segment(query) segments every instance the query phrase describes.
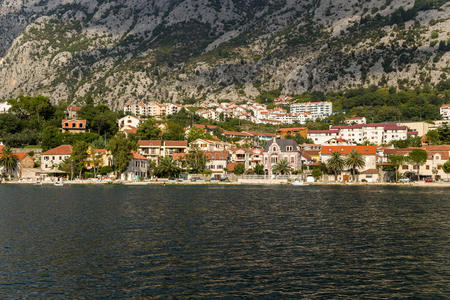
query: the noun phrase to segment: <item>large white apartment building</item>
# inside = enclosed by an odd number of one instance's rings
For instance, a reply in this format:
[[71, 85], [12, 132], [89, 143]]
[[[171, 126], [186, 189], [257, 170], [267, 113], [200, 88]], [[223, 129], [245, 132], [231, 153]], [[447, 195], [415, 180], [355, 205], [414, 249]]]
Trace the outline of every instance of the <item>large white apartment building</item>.
[[360, 143], [369, 142], [375, 144], [389, 143], [393, 141], [407, 139], [408, 135], [408, 128], [405, 126], [399, 126], [394, 123], [373, 123], [369, 124], [360, 124], [341, 126], [331, 126], [331, 130], [339, 130], [339, 137], [353, 143], [362, 144]]
[[330, 116], [332, 113], [332, 103], [330, 102], [306, 102], [304, 103], [294, 103], [290, 105], [290, 112], [293, 113], [302, 113], [309, 112], [313, 115], [317, 115], [320, 118], [324, 118]]
[[441, 115], [444, 120], [450, 120], [450, 104], [445, 104], [440, 107], [440, 113]]
[[179, 112], [184, 106], [176, 104], [170, 103], [164, 104], [155, 102], [151, 102], [146, 104], [133, 102], [131, 102], [124, 105], [124, 113], [128, 113], [137, 116], [144, 116], [159, 117], [174, 114]]

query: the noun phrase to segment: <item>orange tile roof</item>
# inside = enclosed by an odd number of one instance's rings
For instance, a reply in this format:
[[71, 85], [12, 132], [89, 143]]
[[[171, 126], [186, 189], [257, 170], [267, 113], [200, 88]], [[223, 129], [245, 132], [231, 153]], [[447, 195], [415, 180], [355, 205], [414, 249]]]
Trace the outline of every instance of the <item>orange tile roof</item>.
[[106, 154], [106, 149], [95, 149], [94, 151], [99, 153], [103, 153]]
[[173, 159], [176, 160], [183, 159], [185, 158], [187, 154], [185, 153], [173, 153], [172, 156]]
[[6, 147], [4, 145], [0, 145], [0, 154], [4, 151], [2, 150]]
[[21, 160], [24, 159], [27, 155], [28, 157], [28, 153], [15, 153], [14, 156], [15, 156], [19, 159], [17, 160]]
[[79, 111], [83, 108], [79, 106], [75, 106], [69, 105], [67, 108], [68, 111]]
[[146, 160], [146, 157], [145, 157], [138, 153], [134, 151], [131, 151], [132, 155], [132, 158], [135, 159], [139, 159]]
[[227, 160], [228, 158], [228, 151], [224, 150], [222, 151], [206, 151], [204, 152], [208, 159], [211, 160]]
[[334, 152], [338, 152], [345, 155], [349, 154], [354, 150], [356, 150], [359, 154], [366, 155], [376, 155], [377, 151], [377, 146], [322, 146], [321, 155], [330, 155]]
[[154, 147], [163, 145], [161, 140], [139, 140], [138, 143], [139, 146], [149, 147], [153, 146]]
[[49, 150], [41, 154], [44, 155], [70, 155], [72, 152], [72, 146], [70, 145], [61, 145], [57, 147]]
[[167, 140], [169, 141], [164, 141], [164, 145], [170, 147], [186, 147], [188, 146], [188, 142], [186, 141], [175, 141]]

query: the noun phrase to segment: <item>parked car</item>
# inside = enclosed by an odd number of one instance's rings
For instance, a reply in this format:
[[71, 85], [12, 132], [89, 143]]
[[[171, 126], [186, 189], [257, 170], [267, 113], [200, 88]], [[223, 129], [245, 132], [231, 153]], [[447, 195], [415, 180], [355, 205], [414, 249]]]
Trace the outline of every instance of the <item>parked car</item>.
[[174, 177], [169, 177], [168, 180], [170, 181], [174, 181], [177, 179]]
[[190, 179], [192, 182], [200, 181], [202, 179], [199, 177], [194, 177]]
[[431, 178], [427, 178], [426, 177], [425, 182], [433, 182], [433, 179]]
[[213, 181], [217, 181], [218, 179], [215, 177], [213, 177], [209, 180]]
[[407, 183], [411, 181], [408, 177], [403, 177], [405, 178], [400, 178], [399, 181], [403, 183]]

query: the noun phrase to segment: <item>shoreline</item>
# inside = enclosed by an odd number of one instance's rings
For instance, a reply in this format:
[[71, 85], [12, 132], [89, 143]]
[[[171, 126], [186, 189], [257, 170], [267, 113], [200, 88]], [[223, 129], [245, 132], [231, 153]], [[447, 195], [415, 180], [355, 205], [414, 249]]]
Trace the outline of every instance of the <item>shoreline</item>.
[[[63, 181], [64, 185], [112, 185], [135, 186], [144, 186], [148, 185], [165, 186], [194, 186], [199, 185], [243, 186], [294, 186], [289, 183], [273, 183], [269, 182], [265, 183], [259, 182], [252, 183], [246, 182], [247, 183], [233, 182], [209, 182], [205, 181], [193, 182], [151, 181], [135, 182], [103, 182], [81, 181]], [[450, 182], [435, 182], [397, 183], [364, 183], [360, 182], [356, 183], [340, 183], [332, 182], [334, 183], [317, 182], [315, 183], [306, 183], [298, 187], [313, 186], [389, 186], [412, 187], [450, 187]], [[4, 184], [9, 185], [29, 185], [40, 186], [35, 183], [37, 182], [29, 182], [9, 181], [0, 183], [0, 185]], [[42, 182], [42, 186], [51, 186], [55, 184], [55, 182]]]

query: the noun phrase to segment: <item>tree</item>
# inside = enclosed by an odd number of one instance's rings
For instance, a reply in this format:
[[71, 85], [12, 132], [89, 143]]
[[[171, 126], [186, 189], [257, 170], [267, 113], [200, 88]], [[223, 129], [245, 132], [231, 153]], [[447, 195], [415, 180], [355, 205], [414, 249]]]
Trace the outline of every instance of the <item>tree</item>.
[[405, 161], [405, 157], [401, 155], [392, 155], [388, 157], [388, 161], [391, 165], [395, 167], [395, 180], [397, 183], [398, 179], [398, 171], [400, 166], [403, 165], [404, 161]]
[[178, 176], [179, 175], [181, 171], [177, 164], [177, 163], [172, 157], [168, 156], [166, 156], [160, 160], [160, 162], [157, 168], [156, 169], [156, 174], [159, 176], [163, 177], [167, 177]]
[[138, 127], [137, 134], [139, 138], [139, 139], [146, 140], [150, 140], [157, 139], [161, 138], [161, 132], [160, 128], [157, 127], [154, 120], [152, 119], [148, 119]]
[[448, 175], [450, 172], [450, 160], [448, 160], [448, 161], [444, 163], [442, 167], [443, 171], [447, 174], [447, 178], [448, 180]]
[[335, 181], [337, 181], [338, 180], [338, 176], [344, 169], [346, 163], [344, 158], [343, 158], [339, 152], [333, 152], [331, 156], [327, 161], [327, 168], [332, 171], [335, 177]]
[[49, 98], [42, 96], [35, 96], [37, 97], [19, 95], [16, 99], [9, 99], [8, 102], [11, 106], [10, 112], [12, 112], [20, 118], [24, 119], [29, 118], [35, 119], [39, 123], [43, 120], [47, 120], [53, 115], [55, 110], [51, 103]]
[[178, 124], [174, 123], [169, 123], [167, 127], [167, 131], [165, 132], [163, 136], [165, 140], [184, 140], [185, 138], [185, 131], [184, 127]]
[[6, 146], [8, 147], [5, 147], [0, 155], [0, 166], [4, 168], [5, 173], [10, 177], [12, 172], [17, 168], [18, 164], [18, 159], [16, 155], [14, 155], [10, 147]]
[[438, 145], [441, 144], [441, 143], [438, 131], [436, 130], [430, 130], [426, 135], [427, 139], [430, 143], [434, 145]]
[[113, 157], [113, 165], [114, 169], [120, 173], [124, 172], [127, 168], [132, 156], [131, 150], [135, 150], [136, 146], [134, 142], [126, 138], [125, 133], [120, 133], [109, 141], [107, 148], [111, 153]]
[[63, 144], [63, 135], [59, 129], [55, 127], [51, 126], [52, 127], [45, 127], [42, 132], [41, 135], [41, 144], [43, 151], [46, 151], [50, 149], [54, 148]]
[[257, 175], [265, 175], [265, 173], [264, 166], [260, 164], [256, 164], [254, 168], [254, 173]]
[[239, 176], [240, 175], [244, 174], [245, 170], [245, 165], [241, 163], [240, 163], [236, 165], [233, 171], [234, 174]]
[[315, 167], [314, 169], [313, 167], [312, 174], [313, 178], [314, 176], [315, 181], [321, 180], [319, 179], [321, 178], [323, 173], [322, 172], [320, 168], [319, 167]]
[[364, 159], [361, 154], [360, 154], [355, 150], [353, 150], [347, 157], [345, 161], [345, 165], [351, 169], [352, 175], [352, 180], [355, 181], [356, 181], [356, 175], [355, 177], [358, 168], [362, 168], [365, 166], [365, 162]]
[[202, 139], [205, 138], [205, 134], [203, 130], [203, 129], [193, 126], [189, 129], [188, 139], [189, 143], [190, 142], [194, 141], [198, 139]]
[[273, 167], [272, 172], [275, 174], [280, 174], [282, 175], [289, 174], [292, 172], [292, 168], [289, 164], [289, 162], [285, 159], [283, 159]]
[[407, 159], [407, 160], [415, 166], [418, 171], [417, 174], [419, 177], [420, 180], [420, 166], [424, 164], [425, 164], [428, 158], [428, 154], [425, 150], [421, 149], [414, 149], [408, 154]]
[[446, 145], [450, 144], [450, 128], [446, 123], [445, 125], [438, 128], [437, 131], [439, 136], [439, 140], [443, 143], [441, 144], [446, 144]]
[[204, 172], [206, 168], [206, 164], [208, 160], [206, 154], [197, 147], [193, 146], [189, 151], [189, 152], [186, 156], [186, 162], [190, 173], [199, 174]]
[[78, 118], [87, 120], [87, 127], [93, 131], [100, 135], [105, 135], [112, 136], [117, 132], [118, 128], [116, 121], [118, 117], [117, 113], [110, 110], [108, 106], [102, 104], [95, 106], [92, 104], [86, 104], [78, 113]]
[[82, 172], [86, 165], [88, 156], [88, 149], [89, 145], [85, 142], [83, 141], [79, 141], [81, 142], [76, 142], [73, 147], [70, 159], [73, 163], [75, 170], [75, 171], [79, 173], [79, 179], [82, 179]]
[[100, 167], [103, 163], [103, 154], [98, 152], [97, 151], [96, 153], [94, 148], [94, 152], [90, 161], [90, 164], [91, 162], [94, 173], [94, 177], [98, 176], [97, 175], [97, 173]]

